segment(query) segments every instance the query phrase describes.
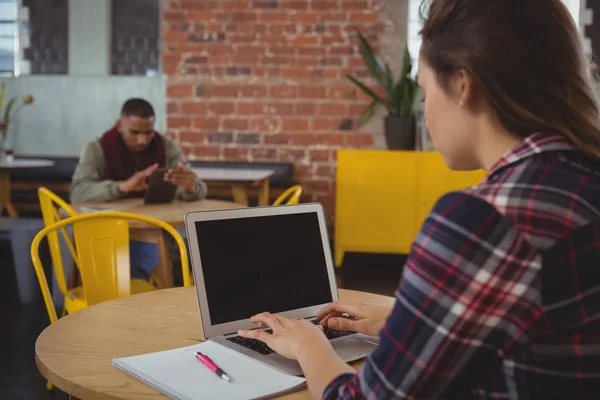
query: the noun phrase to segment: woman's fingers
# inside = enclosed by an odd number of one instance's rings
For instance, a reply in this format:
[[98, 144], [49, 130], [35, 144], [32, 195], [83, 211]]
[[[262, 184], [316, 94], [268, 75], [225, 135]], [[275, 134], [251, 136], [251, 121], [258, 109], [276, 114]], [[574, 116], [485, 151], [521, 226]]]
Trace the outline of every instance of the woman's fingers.
[[340, 302], [333, 302], [327, 306], [317, 314], [316, 318], [323, 321], [327, 319], [326, 317], [331, 315], [338, 316], [344, 313], [346, 313], [354, 317], [361, 317], [359, 314], [359, 306], [350, 303]]
[[251, 318], [251, 322], [261, 324], [261, 323], [273, 329], [274, 330], [282, 327], [281, 321], [279, 320], [277, 316], [267, 312], [266, 312], [255, 315]]

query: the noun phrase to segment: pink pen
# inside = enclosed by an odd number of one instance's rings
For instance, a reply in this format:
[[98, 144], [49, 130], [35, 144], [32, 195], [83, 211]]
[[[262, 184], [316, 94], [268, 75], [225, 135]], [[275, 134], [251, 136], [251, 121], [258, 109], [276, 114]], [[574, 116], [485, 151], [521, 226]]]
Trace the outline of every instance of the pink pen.
[[219, 367], [207, 356], [199, 352], [195, 352], [195, 357], [199, 360], [210, 369], [223, 379], [229, 382], [231, 382], [231, 378]]

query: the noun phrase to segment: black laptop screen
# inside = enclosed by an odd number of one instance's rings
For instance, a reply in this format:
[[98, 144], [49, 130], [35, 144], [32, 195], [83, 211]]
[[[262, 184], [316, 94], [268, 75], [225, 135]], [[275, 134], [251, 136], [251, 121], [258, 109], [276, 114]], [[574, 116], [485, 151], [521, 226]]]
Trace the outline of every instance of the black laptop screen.
[[317, 212], [221, 220], [199, 221], [195, 223], [211, 321], [213, 325], [244, 319], [265, 311], [276, 313], [331, 302], [332, 299]]

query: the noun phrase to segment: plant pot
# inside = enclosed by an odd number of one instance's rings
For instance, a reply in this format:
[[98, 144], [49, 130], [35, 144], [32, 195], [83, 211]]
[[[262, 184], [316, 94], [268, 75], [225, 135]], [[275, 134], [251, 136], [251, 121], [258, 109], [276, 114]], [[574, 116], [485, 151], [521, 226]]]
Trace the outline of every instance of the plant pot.
[[416, 130], [415, 125], [415, 118], [412, 116], [387, 116], [385, 119], [385, 135], [388, 149], [393, 150], [415, 150], [415, 134]]

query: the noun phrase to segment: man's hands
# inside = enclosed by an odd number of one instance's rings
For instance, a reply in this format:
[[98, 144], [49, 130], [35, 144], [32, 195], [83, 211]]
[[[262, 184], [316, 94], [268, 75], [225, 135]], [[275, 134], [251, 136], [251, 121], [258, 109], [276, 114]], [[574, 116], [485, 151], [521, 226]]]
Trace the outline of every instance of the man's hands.
[[177, 168], [169, 170], [164, 176], [164, 180], [172, 183], [177, 186], [183, 187], [185, 191], [189, 193], [193, 193], [197, 190], [194, 172], [187, 168], [179, 161]]
[[[137, 172], [128, 179], [127, 180], [118, 182], [118, 188], [119, 192], [124, 194], [132, 192], [142, 192], [148, 190], [148, 179], [153, 172], [158, 168], [159, 164], [153, 164], [145, 169]], [[195, 174], [190, 170], [186, 168], [182, 163], [178, 163], [177, 168], [168, 170], [168, 171], [164, 176], [164, 180], [178, 186], [183, 187], [186, 192], [193, 193], [197, 190], [195, 178], [196, 178]]]
[[[357, 304], [340, 302], [331, 303], [318, 313], [316, 317], [321, 321], [321, 325], [338, 330], [347, 330], [362, 333], [371, 336], [377, 336], [384, 326], [386, 321], [392, 310], [392, 307], [366, 301]], [[348, 314], [352, 319], [344, 318], [342, 314]]]
[[118, 182], [118, 188], [119, 192], [124, 194], [132, 192], [141, 192], [147, 190], [148, 186], [147, 181], [149, 176], [158, 168], [159, 164], [153, 164], [145, 169], [137, 172], [128, 179], [127, 180]]

